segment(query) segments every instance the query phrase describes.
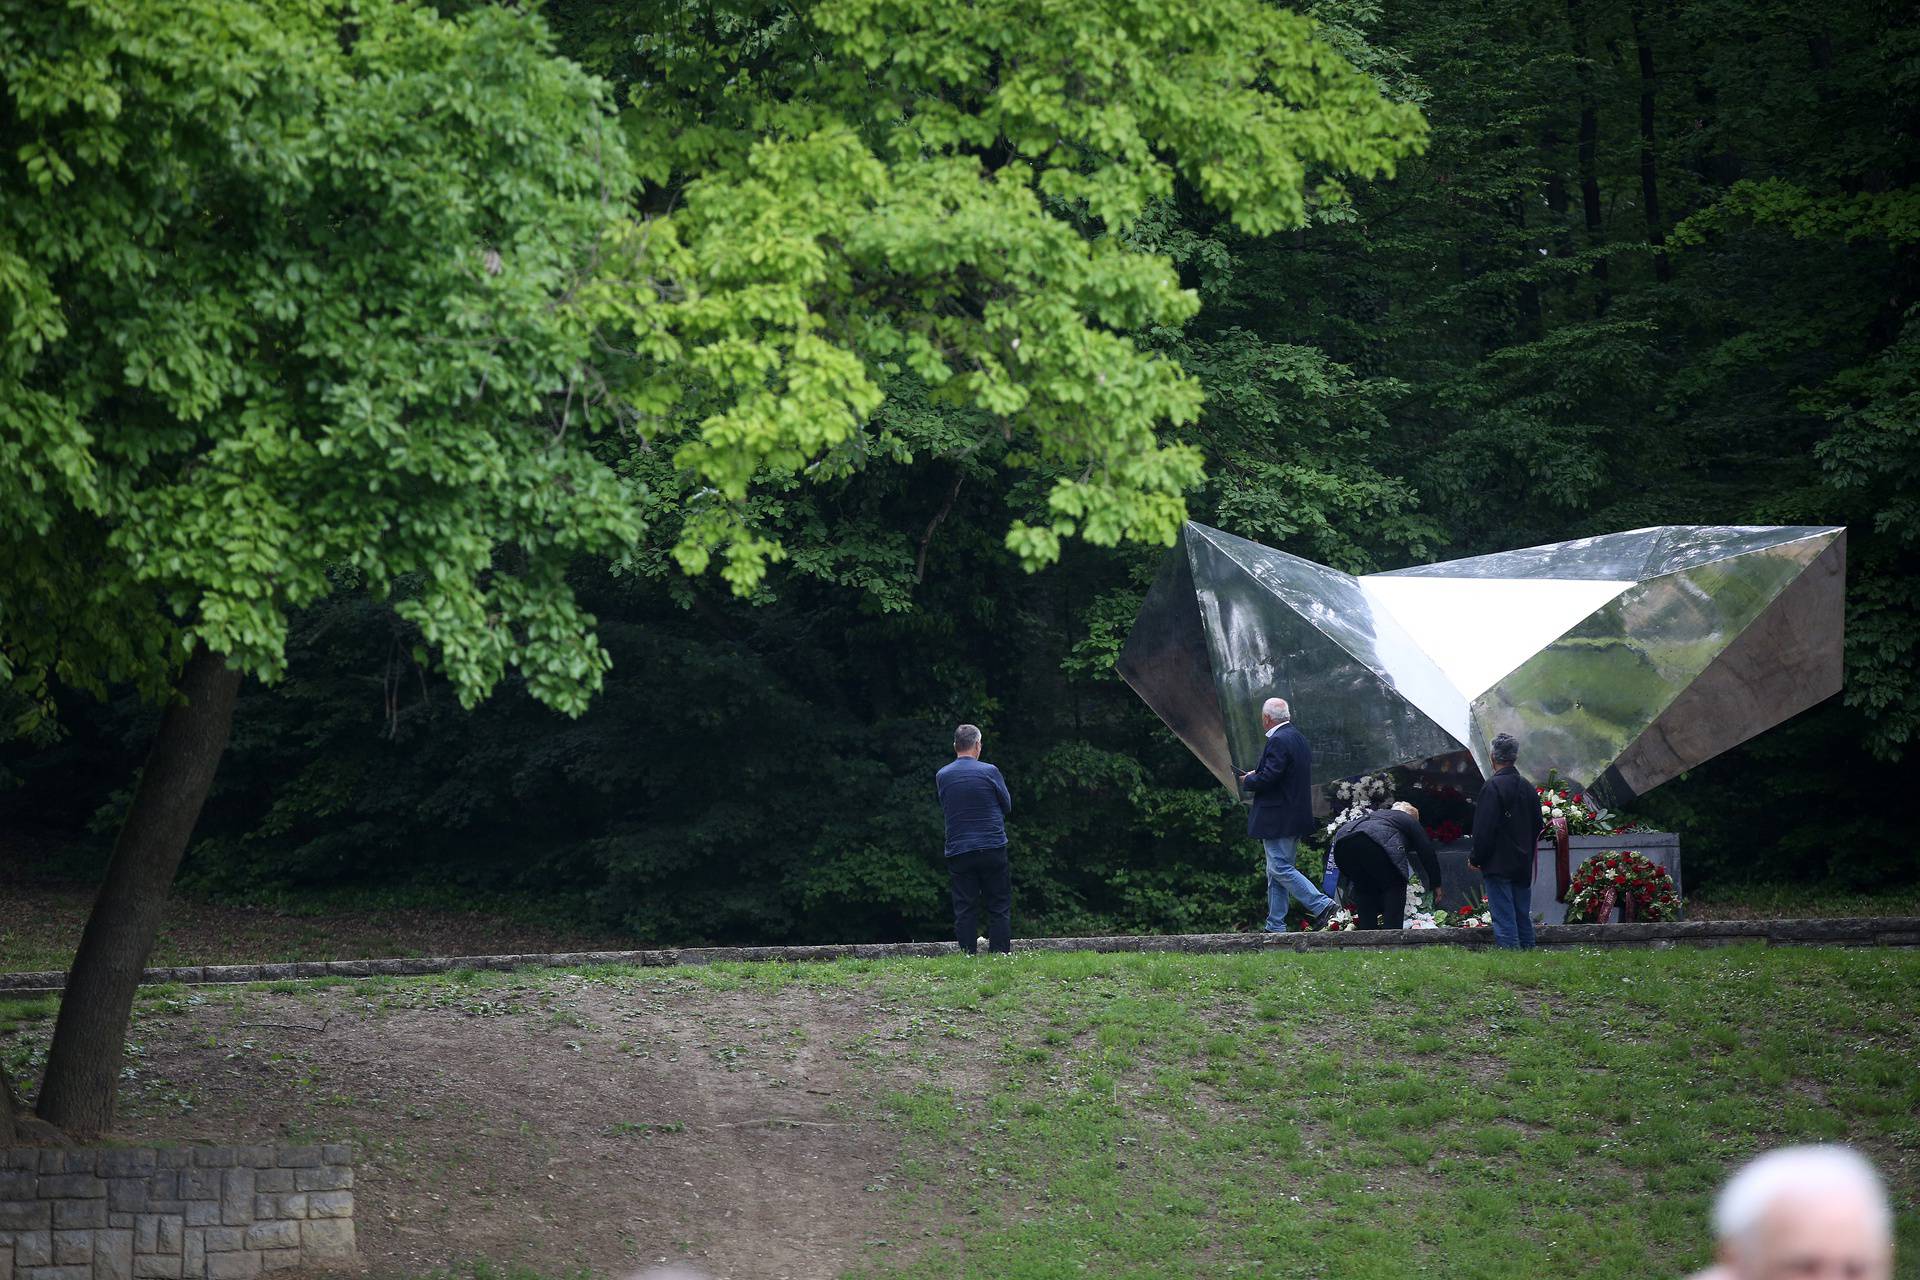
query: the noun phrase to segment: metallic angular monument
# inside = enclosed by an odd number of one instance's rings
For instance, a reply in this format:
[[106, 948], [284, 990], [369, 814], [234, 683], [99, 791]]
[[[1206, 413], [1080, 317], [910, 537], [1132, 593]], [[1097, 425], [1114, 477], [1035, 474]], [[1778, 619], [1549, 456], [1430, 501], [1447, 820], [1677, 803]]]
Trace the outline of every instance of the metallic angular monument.
[[1551, 770], [1618, 805], [1836, 693], [1841, 689], [1845, 539], [1844, 528], [1665, 526], [1357, 577], [1189, 521], [1150, 589], [1118, 662], [1120, 674], [1229, 790], [1258, 757], [1260, 701], [1283, 695], [1313, 745], [1316, 784], [1467, 750], [1487, 772], [1489, 743], [1501, 731], [1521, 739], [1526, 770], [1537, 778]]

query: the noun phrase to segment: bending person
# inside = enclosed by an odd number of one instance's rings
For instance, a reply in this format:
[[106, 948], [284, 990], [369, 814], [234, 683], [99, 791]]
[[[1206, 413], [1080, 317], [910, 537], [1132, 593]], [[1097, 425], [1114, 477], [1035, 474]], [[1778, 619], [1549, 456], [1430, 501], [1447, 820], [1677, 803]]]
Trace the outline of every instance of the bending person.
[[1386, 810], [1376, 810], [1343, 824], [1334, 834], [1329, 849], [1329, 860], [1337, 857], [1342, 876], [1351, 886], [1357, 929], [1403, 929], [1407, 890], [1414, 871], [1413, 860], [1417, 857], [1422, 884], [1436, 893], [1441, 885], [1441, 870], [1435, 849], [1418, 820], [1418, 809], [1403, 800]]

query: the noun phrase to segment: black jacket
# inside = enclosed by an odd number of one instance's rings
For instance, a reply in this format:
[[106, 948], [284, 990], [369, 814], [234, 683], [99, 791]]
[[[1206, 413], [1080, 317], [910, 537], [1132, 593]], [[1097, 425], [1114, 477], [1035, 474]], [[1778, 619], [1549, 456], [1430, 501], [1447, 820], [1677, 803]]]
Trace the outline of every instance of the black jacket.
[[1510, 766], [1497, 769], [1484, 785], [1475, 807], [1470, 864], [1484, 874], [1517, 881], [1532, 880], [1536, 849], [1543, 825], [1539, 795], [1531, 783]]
[[1367, 838], [1380, 847], [1404, 881], [1413, 878], [1413, 857], [1419, 860], [1419, 877], [1425, 889], [1437, 893], [1441, 887], [1442, 873], [1436, 852], [1426, 832], [1415, 819], [1403, 811], [1385, 809], [1372, 811], [1342, 825], [1334, 834], [1329, 851], [1338, 864], [1341, 841], [1354, 836]]
[[1258, 766], [1243, 781], [1253, 797], [1246, 834], [1259, 839], [1298, 837], [1308, 834], [1314, 827], [1311, 798], [1311, 750], [1304, 736], [1289, 722], [1279, 727], [1266, 740]]

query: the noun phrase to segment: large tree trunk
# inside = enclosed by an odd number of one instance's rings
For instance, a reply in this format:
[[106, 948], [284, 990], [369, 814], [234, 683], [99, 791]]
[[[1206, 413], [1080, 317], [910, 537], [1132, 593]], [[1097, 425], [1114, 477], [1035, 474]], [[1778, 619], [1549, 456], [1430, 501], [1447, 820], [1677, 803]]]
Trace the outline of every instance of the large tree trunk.
[[[1578, 162], [1585, 225], [1589, 247], [1596, 250], [1604, 243], [1603, 211], [1598, 178], [1597, 149], [1597, 103], [1583, 0], [1565, 0], [1573, 42], [1580, 107]], [[1608, 265], [1605, 256], [1597, 255], [1590, 271], [1597, 285], [1596, 314], [1604, 314], [1611, 302]]]
[[1656, 120], [1656, 81], [1653, 51], [1646, 32], [1642, 7], [1636, 3], [1630, 7], [1630, 19], [1638, 57], [1640, 92], [1639, 104], [1640, 126], [1640, 162], [1643, 203], [1657, 279], [1662, 283], [1670, 281], [1672, 274], [1671, 262], [1664, 248], [1664, 232], [1659, 203], [1657, 175]]
[[20, 1132], [17, 1120], [19, 1105], [4, 1069], [0, 1069], [0, 1145], [5, 1145], [18, 1139]]
[[128, 1021], [139, 980], [155, 938], [173, 880], [227, 744], [241, 675], [203, 648], [188, 663], [177, 686], [180, 697], [165, 712], [63, 992], [38, 1106], [39, 1117], [71, 1133], [95, 1134], [111, 1127]]

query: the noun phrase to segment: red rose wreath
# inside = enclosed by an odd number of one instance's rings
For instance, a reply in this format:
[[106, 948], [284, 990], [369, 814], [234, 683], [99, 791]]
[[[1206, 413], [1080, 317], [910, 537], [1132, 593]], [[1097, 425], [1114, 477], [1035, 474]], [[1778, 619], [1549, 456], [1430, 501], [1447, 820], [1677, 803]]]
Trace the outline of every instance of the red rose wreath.
[[1616, 906], [1622, 907], [1624, 921], [1657, 921], [1678, 919], [1680, 900], [1669, 872], [1636, 851], [1611, 851], [1598, 854], [1581, 864], [1572, 878], [1566, 902], [1567, 923], [1592, 923], [1610, 920]]

